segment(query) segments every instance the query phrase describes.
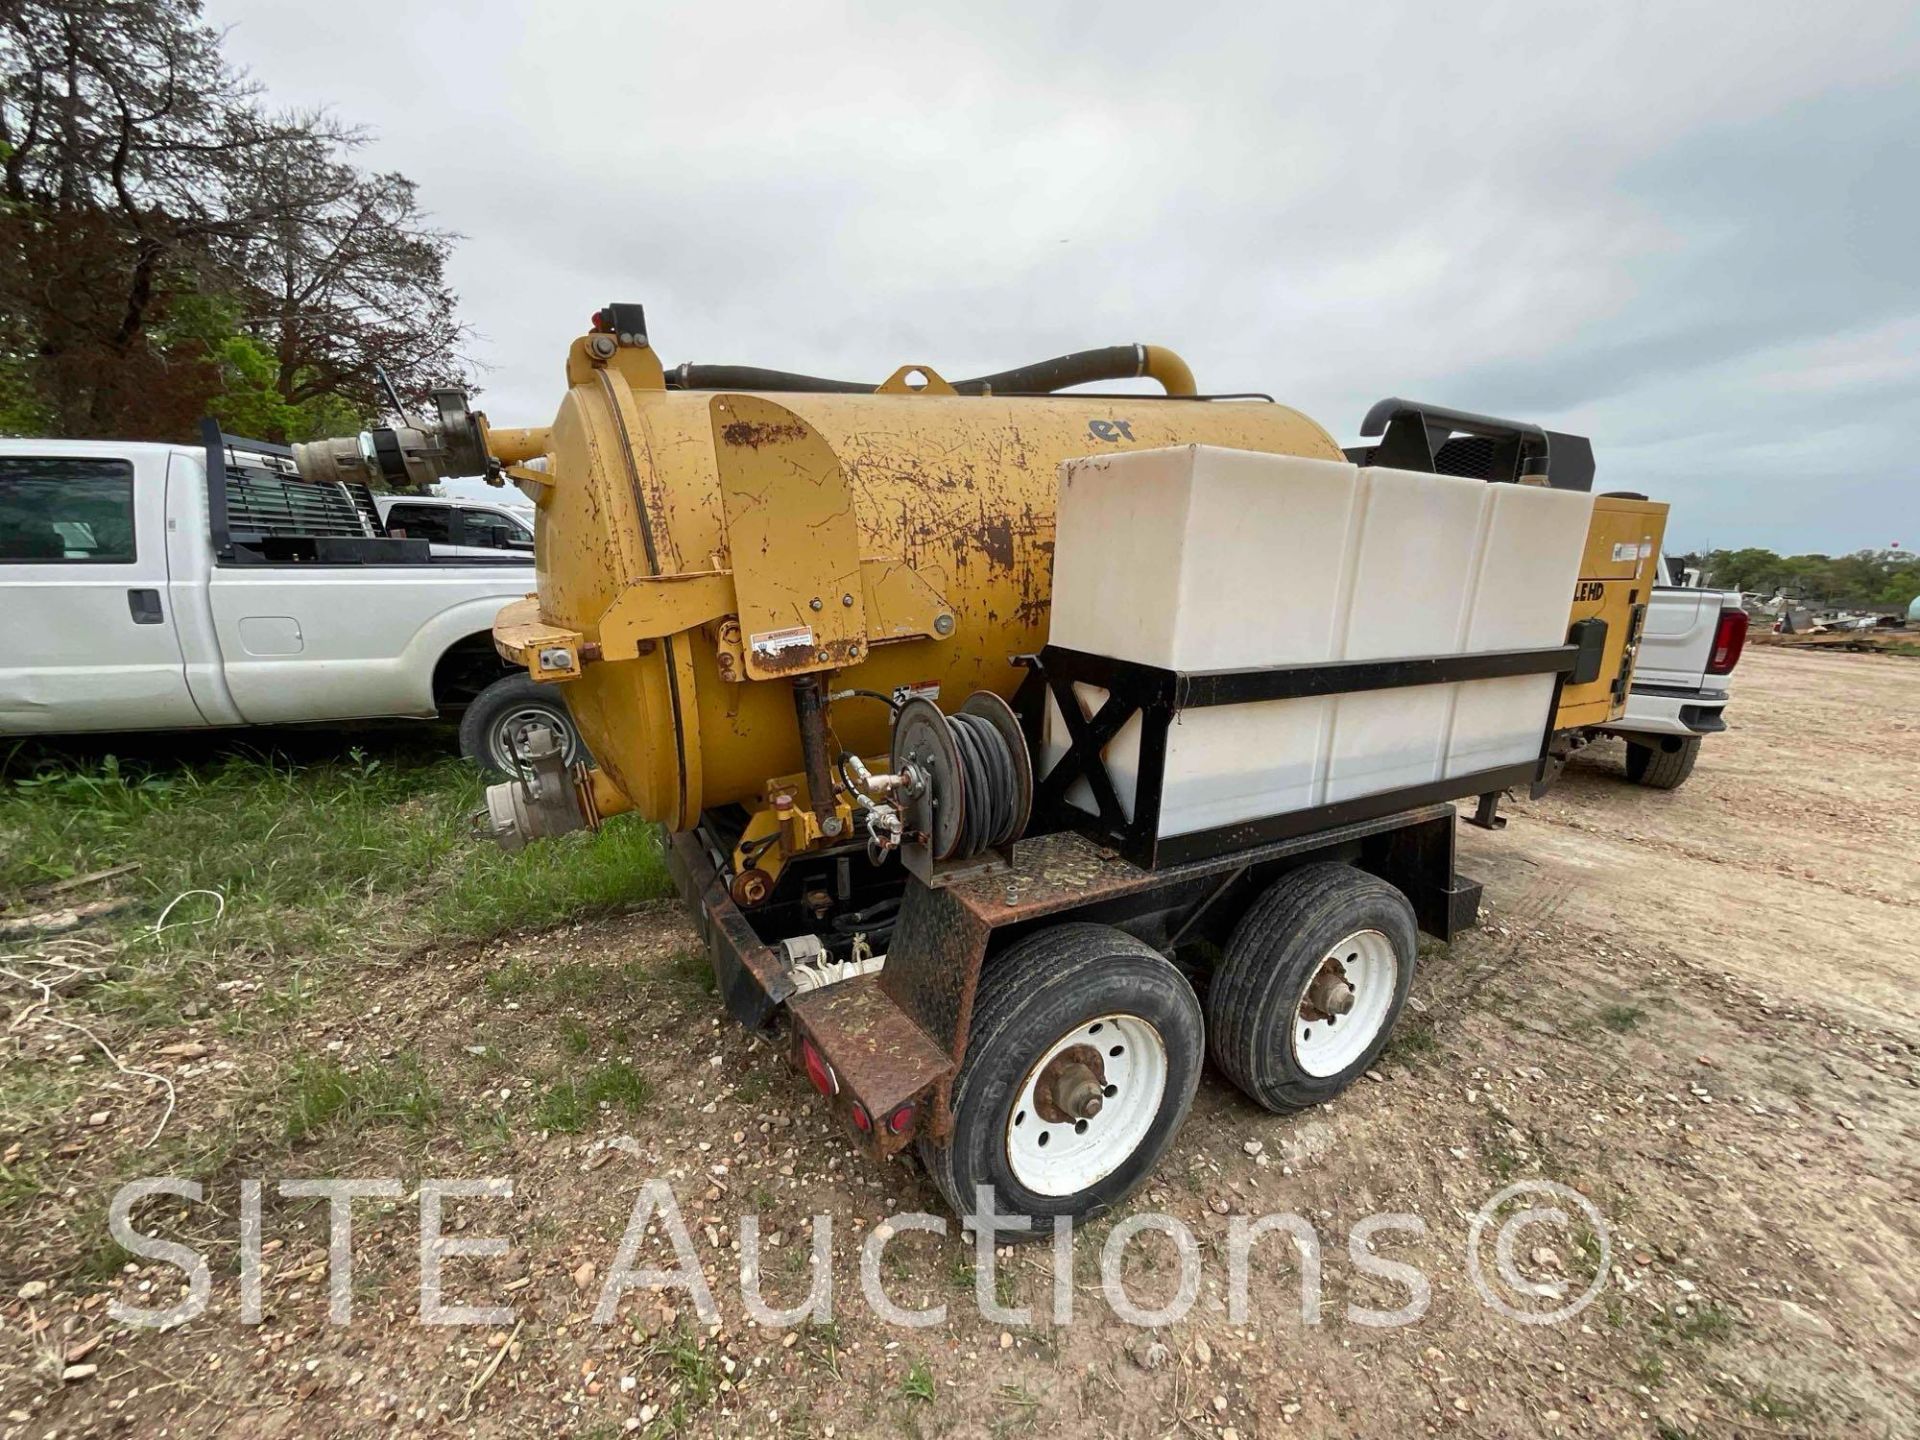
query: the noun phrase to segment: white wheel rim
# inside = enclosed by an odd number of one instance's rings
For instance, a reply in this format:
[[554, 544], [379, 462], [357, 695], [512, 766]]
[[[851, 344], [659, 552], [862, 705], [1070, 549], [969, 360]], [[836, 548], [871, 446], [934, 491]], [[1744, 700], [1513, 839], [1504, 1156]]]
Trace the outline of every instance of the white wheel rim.
[[[1307, 1075], [1323, 1078], [1339, 1074], [1357, 1061], [1377, 1039], [1391, 1011], [1397, 988], [1399, 961], [1391, 940], [1381, 931], [1370, 929], [1351, 934], [1330, 947], [1301, 997], [1293, 1019], [1294, 1061]], [[1352, 1006], [1345, 1014], [1326, 1016], [1315, 1011], [1308, 998], [1315, 978], [1332, 965], [1354, 990]]]
[[[1137, 1151], [1150, 1132], [1166, 1092], [1169, 1068], [1165, 1043], [1153, 1024], [1133, 1015], [1108, 1015], [1083, 1023], [1056, 1041], [1029, 1070], [1007, 1122], [1006, 1147], [1010, 1170], [1022, 1186], [1039, 1195], [1058, 1197], [1077, 1194], [1110, 1175]], [[1104, 1074], [1101, 1110], [1090, 1118], [1059, 1122], [1046, 1119], [1039, 1108], [1040, 1088], [1050, 1064], [1066, 1050], [1081, 1046], [1098, 1049]]]

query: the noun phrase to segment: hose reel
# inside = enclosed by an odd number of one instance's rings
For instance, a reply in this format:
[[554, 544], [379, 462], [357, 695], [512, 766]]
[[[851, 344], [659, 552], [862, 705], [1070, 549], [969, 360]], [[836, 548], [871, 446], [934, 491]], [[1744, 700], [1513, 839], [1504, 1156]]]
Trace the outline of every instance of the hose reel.
[[989, 691], [972, 694], [957, 713], [946, 715], [930, 700], [916, 696], [901, 706], [895, 719], [891, 749], [892, 768], [899, 780], [893, 792], [901, 823], [903, 864], [930, 884], [935, 876], [982, 873], [1010, 863], [1008, 847], [1023, 834], [1031, 814], [1034, 791], [1033, 765], [1019, 721], [1005, 701]]

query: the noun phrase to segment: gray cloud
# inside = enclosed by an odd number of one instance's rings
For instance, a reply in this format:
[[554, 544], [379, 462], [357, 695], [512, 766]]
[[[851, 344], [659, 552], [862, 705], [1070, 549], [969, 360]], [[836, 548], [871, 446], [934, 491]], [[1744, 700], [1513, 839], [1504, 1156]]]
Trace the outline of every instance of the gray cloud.
[[1910, 438], [1920, 424], [1920, 22], [1910, 4], [1606, 6], [1439, 7], [977, 6], [942, 13], [876, 5], [487, 9], [338, 0], [322, 12], [252, 0], [210, 0], [213, 14], [277, 99], [328, 103], [379, 130], [366, 160], [407, 170], [445, 222], [467, 233], [453, 272], [481, 341], [489, 413], [509, 422], [543, 419], [557, 401], [564, 347], [602, 300], [643, 299], [663, 355], [878, 377], [909, 360], [964, 374], [1087, 345], [1145, 338], [1177, 347], [1210, 387], [1266, 389], [1349, 435], [1373, 398], [1399, 392], [1591, 433], [1607, 484], [1672, 500], [1675, 541], [1831, 550], [1920, 538], [1920, 491]]

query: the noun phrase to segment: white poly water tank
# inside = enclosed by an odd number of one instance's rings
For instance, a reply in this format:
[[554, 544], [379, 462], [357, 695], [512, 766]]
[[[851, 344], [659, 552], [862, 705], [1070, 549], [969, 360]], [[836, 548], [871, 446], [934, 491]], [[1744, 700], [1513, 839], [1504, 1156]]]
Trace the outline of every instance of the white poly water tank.
[[[1189, 445], [1076, 460], [1062, 464], [1052, 594], [1051, 645], [1177, 671], [1212, 671], [1544, 648], [1564, 643], [1592, 502], [1590, 494]], [[1183, 710], [1169, 735], [1158, 832], [1166, 837], [1429, 783], [1531, 760], [1538, 752], [1554, 687], [1551, 675], [1529, 675]], [[1142, 726], [1136, 714], [1105, 748], [1106, 765], [1124, 810], [1131, 816]], [[1041, 772], [1068, 749], [1064, 721], [1049, 697]], [[1092, 795], [1083, 780], [1068, 792], [1068, 801], [1092, 812]], [[1106, 697], [1097, 687], [1075, 689], [1089, 715]]]

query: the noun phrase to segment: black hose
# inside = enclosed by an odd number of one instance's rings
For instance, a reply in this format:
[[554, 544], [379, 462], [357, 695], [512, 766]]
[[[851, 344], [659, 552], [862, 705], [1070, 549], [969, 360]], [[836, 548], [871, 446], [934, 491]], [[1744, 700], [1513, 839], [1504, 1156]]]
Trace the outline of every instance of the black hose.
[[878, 387], [874, 385], [820, 378], [797, 373], [748, 366], [683, 364], [666, 372], [666, 384], [669, 389], [768, 392], [792, 391], [839, 393], [873, 393]]
[[1016, 771], [1006, 738], [984, 717], [961, 713], [947, 717], [961, 758], [964, 801], [963, 819], [953, 858], [968, 858], [1014, 840]]
[[848, 934], [894, 923], [902, 903], [900, 897], [890, 897], [878, 901], [858, 911], [847, 912], [834, 916], [830, 924], [835, 931]]
[[955, 383], [954, 388], [962, 394], [1003, 393], [1050, 393], [1076, 385], [1100, 381], [1136, 377], [1145, 373], [1145, 351], [1140, 345], [1123, 345], [1071, 353], [1008, 370]]
[[856, 688], [835, 693], [834, 699], [841, 696], [867, 698], [885, 704], [896, 713], [901, 707], [901, 702], [895, 700], [893, 696], [873, 690]]
[[[1141, 376], [1145, 371], [1145, 346], [1121, 345], [1071, 353], [988, 375], [952, 382], [955, 392], [966, 395], [1021, 393], [1049, 393], [1080, 384]], [[670, 389], [848, 393], [874, 393], [879, 385], [821, 378], [793, 372], [745, 366], [684, 363], [666, 372], [666, 384]]]
[[836, 768], [845, 790], [856, 812], [863, 812], [872, 807], [872, 799], [855, 782], [848, 770], [849, 752], [842, 751], [836, 759]]

